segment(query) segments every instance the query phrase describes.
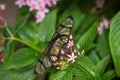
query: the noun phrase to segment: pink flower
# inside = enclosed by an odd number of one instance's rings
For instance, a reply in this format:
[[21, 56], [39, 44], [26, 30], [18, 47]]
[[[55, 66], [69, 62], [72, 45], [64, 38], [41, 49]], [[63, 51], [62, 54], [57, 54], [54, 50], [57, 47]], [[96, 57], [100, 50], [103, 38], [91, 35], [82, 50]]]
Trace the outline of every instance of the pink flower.
[[72, 51], [72, 54], [67, 56], [69, 57], [68, 61], [76, 62], [75, 61], [75, 60], [77, 56], [76, 57]]
[[45, 13], [48, 13], [49, 11], [49, 9], [45, 7], [48, 7], [46, 6], [50, 7], [54, 5], [56, 5], [58, 0], [18, 0], [14, 3], [17, 4], [19, 7], [20, 8], [25, 5], [27, 5], [29, 7], [29, 11], [31, 11], [36, 10], [37, 12], [35, 16], [36, 17], [36, 21], [37, 23], [41, 22], [44, 18], [45, 17]]
[[40, 7], [37, 2], [38, 1], [32, 0], [31, 4], [29, 4], [29, 10], [31, 11], [35, 10], [39, 10]]
[[68, 45], [67, 43], [67, 48], [70, 48], [74, 46], [73, 40], [72, 42], [70, 39]]
[[105, 1], [103, 0], [96, 0], [96, 7], [101, 9], [102, 8], [104, 7]]
[[37, 11], [44, 13], [48, 13], [49, 11], [47, 8], [43, 7], [42, 7]]
[[28, 5], [29, 6], [32, 2], [34, 0], [26, 0], [26, 5]]
[[72, 35], [69, 36], [69, 41], [67, 45], [67, 48], [70, 48], [74, 46], [73, 39]]
[[6, 19], [5, 10], [5, 4], [0, 4], [0, 10], [1, 14], [0, 19], [0, 27], [3, 27], [4, 24]]
[[92, 14], [93, 13], [97, 11], [97, 9], [102, 9], [104, 7], [105, 1], [103, 0], [96, 0], [95, 3], [96, 4], [91, 10]]
[[104, 24], [102, 22], [99, 24], [98, 31], [99, 35], [101, 35], [103, 31]]
[[18, 8], [20, 8], [25, 5], [26, 5], [25, 2], [25, 0], [18, 0], [14, 3], [20, 7]]
[[37, 0], [38, 5], [41, 7], [46, 7], [46, 2], [45, 4], [44, 0]]
[[44, 18], [45, 17], [45, 13], [41, 12], [37, 12], [36, 16], [34, 17], [36, 17], [36, 21], [37, 23], [41, 22]]
[[110, 21], [109, 20], [105, 18], [106, 19], [103, 19], [104, 26], [107, 30], [109, 27]]
[[55, 5], [56, 5], [58, 0], [51, 0], [51, 2]]
[[0, 62], [3, 62], [2, 52], [0, 52]]
[[42, 4], [44, 4], [50, 7], [53, 5], [51, 3], [50, 0], [42, 0]]
[[0, 4], [0, 10], [4, 11], [5, 10], [5, 6], [7, 5], [4, 4]]
[[103, 31], [104, 26], [106, 30], [107, 29], [109, 28], [110, 21], [108, 19], [104, 18], [102, 21], [102, 23], [101, 21], [98, 28], [98, 32], [100, 36], [101, 35]]

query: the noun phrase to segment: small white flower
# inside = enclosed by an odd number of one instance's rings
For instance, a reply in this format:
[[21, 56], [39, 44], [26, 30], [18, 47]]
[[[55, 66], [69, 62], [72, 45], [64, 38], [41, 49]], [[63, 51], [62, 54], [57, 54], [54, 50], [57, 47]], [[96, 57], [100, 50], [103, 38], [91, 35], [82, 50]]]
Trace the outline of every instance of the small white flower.
[[72, 54], [67, 56], [69, 57], [68, 61], [76, 62], [75, 61], [75, 60], [77, 56], [75, 56], [75, 55], [72, 51]]

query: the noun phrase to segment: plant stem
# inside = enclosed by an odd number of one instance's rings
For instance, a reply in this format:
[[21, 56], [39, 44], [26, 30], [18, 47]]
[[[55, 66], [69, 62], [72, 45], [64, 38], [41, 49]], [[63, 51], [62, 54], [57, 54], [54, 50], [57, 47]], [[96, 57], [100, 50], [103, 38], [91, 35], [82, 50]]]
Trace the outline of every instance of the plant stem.
[[10, 37], [14, 38], [13, 34], [12, 33], [8, 28], [6, 25], [5, 28], [10, 36]]
[[22, 40], [18, 38], [15, 38], [14, 36], [14, 40], [24, 44], [38, 51], [39, 52], [41, 52], [41, 50], [37, 48], [37, 47], [30, 44], [26, 42], [25, 42]]
[[14, 36], [10, 30], [9, 30], [7, 26], [5, 26], [5, 28], [10, 36], [11, 37], [5, 38], [5, 37], [2, 39], [7, 39], [12, 41], [13, 40], [17, 41], [32, 48], [38, 51], [38, 52], [42, 52], [42, 50], [41, 50], [35, 46], [30, 44], [31, 43], [28, 43], [18, 38], [14, 37]]

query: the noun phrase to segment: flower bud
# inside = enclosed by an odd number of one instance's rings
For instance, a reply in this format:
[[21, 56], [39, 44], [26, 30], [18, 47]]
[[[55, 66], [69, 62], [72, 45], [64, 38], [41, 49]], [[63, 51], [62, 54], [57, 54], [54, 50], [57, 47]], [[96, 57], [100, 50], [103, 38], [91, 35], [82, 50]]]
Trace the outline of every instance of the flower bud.
[[0, 14], [1, 12], [0, 19], [0, 28], [3, 28], [5, 23], [5, 16], [6, 18], [5, 13], [5, 4], [0, 4]]
[[77, 43], [77, 47], [80, 52], [80, 47]]
[[0, 16], [0, 28], [3, 28], [4, 24], [4, 20], [3, 17]]
[[3, 62], [3, 58], [1, 50], [0, 53], [0, 63]]

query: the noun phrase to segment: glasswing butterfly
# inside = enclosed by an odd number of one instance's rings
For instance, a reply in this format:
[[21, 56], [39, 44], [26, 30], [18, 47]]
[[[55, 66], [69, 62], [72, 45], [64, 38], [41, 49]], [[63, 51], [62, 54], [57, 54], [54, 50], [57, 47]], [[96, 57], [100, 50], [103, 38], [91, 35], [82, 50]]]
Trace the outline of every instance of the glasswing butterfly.
[[70, 53], [69, 49], [68, 51], [66, 47], [69, 40], [69, 38], [71, 31], [74, 21], [72, 16], [68, 16], [57, 28], [51, 40], [48, 44], [47, 47], [43, 53], [40, 57], [35, 67], [35, 73], [40, 74], [44, 74], [42, 73], [46, 72], [47, 69], [53, 65], [55, 65], [57, 61], [59, 61], [61, 54], [61, 50], [66, 51], [64, 52]]

